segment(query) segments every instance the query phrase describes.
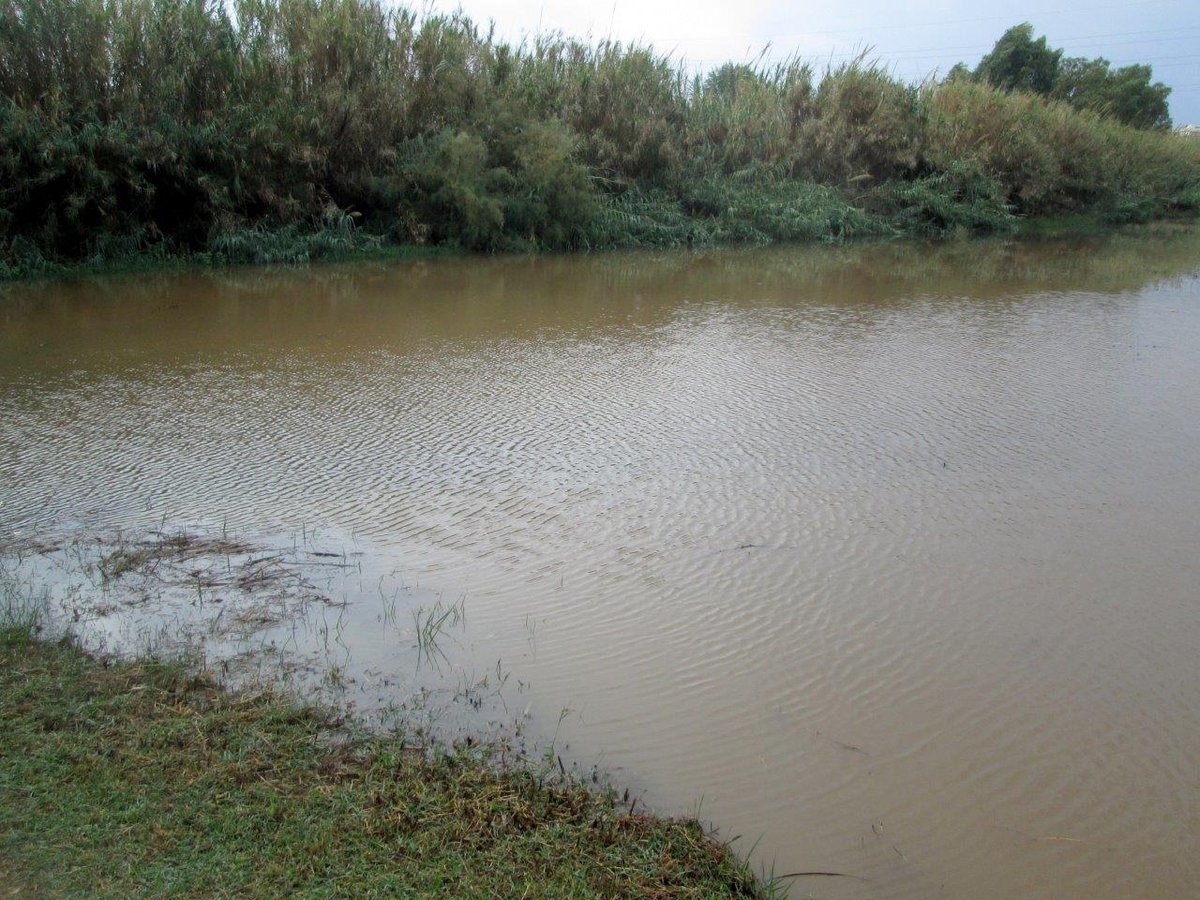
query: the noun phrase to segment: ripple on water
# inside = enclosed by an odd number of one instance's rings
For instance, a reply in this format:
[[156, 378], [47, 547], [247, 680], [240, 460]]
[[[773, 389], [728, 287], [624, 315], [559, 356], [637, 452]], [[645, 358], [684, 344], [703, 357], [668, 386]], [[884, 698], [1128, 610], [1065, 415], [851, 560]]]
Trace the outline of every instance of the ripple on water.
[[[120, 302], [77, 285], [9, 314], [19, 337], [0, 344], [0, 527], [17, 531], [66, 521], [141, 528], [162, 516], [264, 532], [317, 522], [351, 533], [433, 590], [467, 593], [482, 657], [511, 659], [545, 710], [572, 705], [582, 720], [565, 725], [578, 752], [644, 778], [653, 800], [680, 809], [704, 794], [705, 812], [754, 841], [781, 869], [840, 869], [872, 879], [825, 885], [831, 896], [1159, 895], [1185, 893], [1197, 880], [1200, 666], [1195, 655], [1200, 423], [1200, 317], [1193, 281], [1155, 278], [1196, 268], [1194, 245], [1080, 250], [1074, 258], [1027, 249], [928, 250], [928, 260], [901, 259], [893, 249], [726, 254], [704, 269], [646, 257], [472, 262], [384, 269], [358, 279], [352, 270], [261, 276], [179, 276], [132, 287]], [[169, 290], [198, 313], [181, 322], [150, 300]], [[91, 310], [86, 328], [62, 310]]]

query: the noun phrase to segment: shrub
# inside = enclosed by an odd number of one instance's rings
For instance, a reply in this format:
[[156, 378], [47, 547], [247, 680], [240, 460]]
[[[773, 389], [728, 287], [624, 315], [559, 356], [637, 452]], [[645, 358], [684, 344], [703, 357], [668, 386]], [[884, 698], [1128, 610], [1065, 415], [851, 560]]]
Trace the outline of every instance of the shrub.
[[462, 15], [425, 15], [368, 0], [4, 0], [0, 22], [0, 276], [130, 256], [172, 254], [223, 260], [288, 261], [390, 243], [440, 243], [481, 251], [845, 238], [894, 233], [1007, 228], [1008, 216], [1092, 212], [1123, 221], [1199, 207], [1200, 144], [1166, 132], [1141, 132], [1045, 97], [1004, 92], [964, 77], [918, 89], [863, 59], [821, 75], [797, 58], [775, 66], [727, 65], [700, 79], [649, 47], [580, 42], [552, 33], [515, 47], [497, 41]]

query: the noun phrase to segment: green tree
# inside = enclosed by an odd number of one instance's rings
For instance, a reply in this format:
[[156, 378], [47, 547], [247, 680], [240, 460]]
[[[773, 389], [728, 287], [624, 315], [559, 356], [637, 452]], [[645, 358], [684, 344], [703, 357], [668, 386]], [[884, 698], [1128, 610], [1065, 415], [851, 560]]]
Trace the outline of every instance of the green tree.
[[984, 56], [975, 72], [976, 77], [1004, 90], [1018, 90], [1045, 95], [1052, 93], [1059, 73], [1063, 51], [1050, 49], [1044, 36], [1033, 40], [1033, 25], [1027, 22], [1008, 29], [996, 43], [991, 52]]
[[1069, 58], [1063, 61], [1053, 95], [1080, 109], [1090, 109], [1112, 117], [1131, 126], [1144, 129], [1165, 129], [1171, 125], [1167, 101], [1171, 89], [1162, 83], [1151, 83], [1152, 71], [1150, 65], [1132, 65], [1113, 69], [1107, 59]]

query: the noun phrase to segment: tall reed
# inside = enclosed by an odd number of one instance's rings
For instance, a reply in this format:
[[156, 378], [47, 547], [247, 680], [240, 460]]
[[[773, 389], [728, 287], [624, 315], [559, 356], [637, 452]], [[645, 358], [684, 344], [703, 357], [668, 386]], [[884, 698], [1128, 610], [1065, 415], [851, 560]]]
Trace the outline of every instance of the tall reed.
[[547, 249], [750, 240], [842, 239], [853, 235], [1009, 229], [1014, 217], [1090, 211], [1123, 221], [1196, 207], [1200, 191], [1200, 144], [1166, 133], [1136, 131], [1056, 102], [961, 81], [911, 86], [865, 58], [819, 73], [799, 58], [778, 64], [726, 65], [701, 78], [649, 47], [544, 34], [514, 47], [460, 15], [427, 15], [364, 0], [0, 0], [0, 275], [143, 254], [196, 255], [219, 260], [300, 260], [364, 246], [434, 243], [483, 250]]

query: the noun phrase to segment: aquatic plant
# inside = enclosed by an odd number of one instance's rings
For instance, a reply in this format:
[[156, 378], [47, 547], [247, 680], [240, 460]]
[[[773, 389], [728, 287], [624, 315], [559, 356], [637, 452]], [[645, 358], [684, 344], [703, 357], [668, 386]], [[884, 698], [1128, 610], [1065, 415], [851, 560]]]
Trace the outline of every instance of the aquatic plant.
[[1139, 131], [1048, 97], [1005, 91], [964, 78], [916, 87], [865, 57], [820, 73], [802, 60], [723, 66], [701, 78], [649, 47], [545, 34], [514, 47], [460, 15], [424, 15], [371, 0], [8, 0], [0, 6], [0, 278], [132, 258], [190, 257], [212, 262], [293, 262], [397, 246], [442, 245], [485, 251], [852, 238], [857, 235], [1007, 229], [1012, 217], [1083, 212], [1116, 220], [1191, 209], [1200, 178], [1200, 144], [1166, 132]]

